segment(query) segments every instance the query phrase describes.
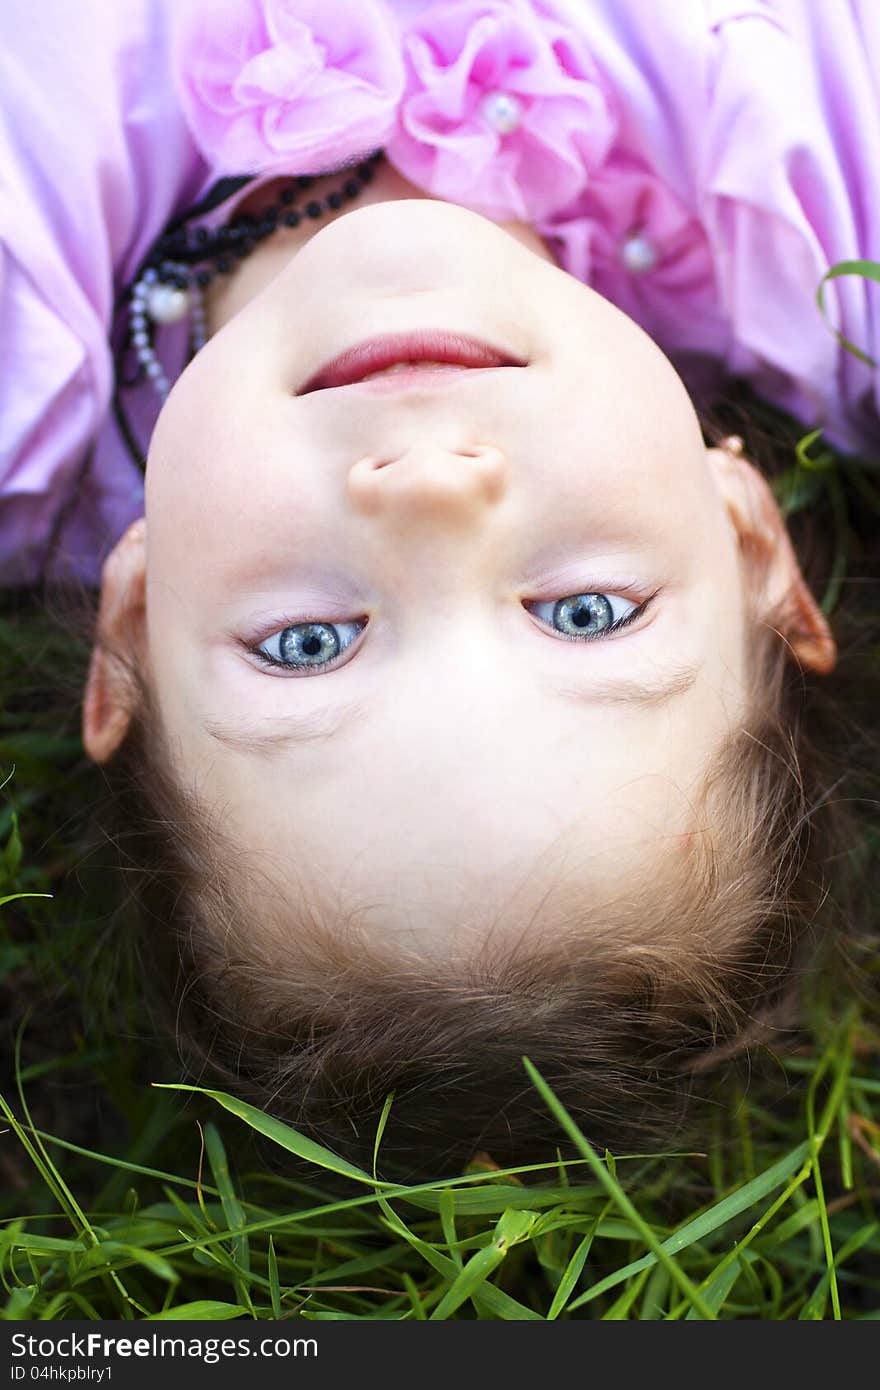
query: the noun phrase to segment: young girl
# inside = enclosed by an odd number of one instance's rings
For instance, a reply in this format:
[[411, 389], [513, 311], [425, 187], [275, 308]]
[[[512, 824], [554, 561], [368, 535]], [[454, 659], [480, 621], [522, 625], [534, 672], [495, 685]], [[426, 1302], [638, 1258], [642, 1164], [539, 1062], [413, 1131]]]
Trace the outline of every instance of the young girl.
[[[7, 361], [0, 538], [7, 583], [100, 581], [100, 605], [83, 707], [84, 747], [106, 769], [127, 848], [144, 870], [141, 931], [190, 1052], [265, 1106], [362, 1157], [391, 1090], [386, 1161], [438, 1169], [486, 1148], [497, 1159], [552, 1153], [560, 1137], [520, 1066], [528, 1054], [598, 1146], [637, 1147], [677, 1123], [696, 1068], [769, 1033], [809, 948], [831, 849], [813, 821], [820, 789], [802, 770], [811, 689], [835, 669], [835, 638], [801, 570], [772, 491], [734, 436], [706, 445], [697, 411], [734, 374], [844, 450], [868, 452], [878, 441], [877, 374], [823, 323], [815, 291], [833, 262], [877, 255], [878, 26], [867, 6], [580, 0], [233, 0], [41, 9], [13, 0], [4, 13], [12, 70], [7, 102], [2, 319]], [[873, 353], [878, 299], [865, 280], [830, 282], [827, 307], [838, 333]]]

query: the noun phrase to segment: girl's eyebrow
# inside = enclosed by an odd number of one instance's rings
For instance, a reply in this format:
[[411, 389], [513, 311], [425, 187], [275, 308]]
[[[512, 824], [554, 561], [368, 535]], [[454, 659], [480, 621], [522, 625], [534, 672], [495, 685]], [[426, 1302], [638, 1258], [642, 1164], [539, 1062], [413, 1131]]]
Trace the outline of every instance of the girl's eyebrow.
[[[345, 729], [375, 706], [375, 698], [358, 698], [345, 704], [320, 708], [305, 715], [285, 715], [280, 721], [258, 725], [229, 724], [214, 720], [207, 720], [202, 727], [209, 736], [225, 744], [246, 752], [259, 753], [285, 746], [325, 740]], [[656, 706], [683, 694], [694, 685], [703, 666], [701, 661], [686, 665], [672, 665], [642, 677], [608, 677], [581, 683], [553, 684], [550, 688], [564, 699], [590, 705], [602, 704]]]
[[325, 740], [348, 727], [375, 703], [373, 699], [361, 697], [346, 703], [322, 707], [304, 714], [285, 714], [281, 720], [251, 725], [208, 720], [203, 725], [205, 732], [214, 739], [245, 751], [258, 752], [283, 745]]
[[562, 696], [580, 703], [599, 704], [658, 705], [686, 692], [695, 684], [704, 663], [700, 660], [683, 665], [673, 664], [654, 669], [649, 675], [639, 676], [604, 677], [587, 683], [554, 684], [553, 689]]

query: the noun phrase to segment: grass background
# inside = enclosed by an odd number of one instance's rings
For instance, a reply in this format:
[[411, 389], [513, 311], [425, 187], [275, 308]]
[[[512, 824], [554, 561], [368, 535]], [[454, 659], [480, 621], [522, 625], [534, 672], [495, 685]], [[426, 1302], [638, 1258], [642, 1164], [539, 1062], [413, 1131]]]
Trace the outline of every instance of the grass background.
[[[5, 1023], [0, 1075], [0, 1273], [4, 1318], [499, 1319], [880, 1319], [880, 1000], [875, 956], [863, 954], [857, 991], [824, 972], [809, 982], [800, 1041], [753, 1076], [729, 1075], [719, 1093], [701, 1152], [615, 1156], [595, 1153], [526, 1059], [522, 1065], [578, 1157], [538, 1168], [500, 1170], [480, 1154], [459, 1178], [400, 1188], [353, 1167], [277, 1121], [220, 1092], [182, 1089], [174, 1050], [154, 1036], [125, 927], [126, 884], [109, 849], [90, 829], [90, 811], [102, 799], [101, 773], [82, 754], [77, 700], [52, 692], [52, 673], [82, 667], [88, 651], [45, 616], [39, 596], [7, 592], [0, 615], [0, 998]], [[773, 487], [793, 525], [809, 513], [825, 528], [829, 543], [824, 607], [832, 612], [851, 572], [870, 552], [880, 524], [880, 461], [840, 459], [812, 434], [799, 441]], [[865, 815], [865, 842], [852, 851], [876, 865], [877, 817]], [[876, 583], [862, 597], [876, 605]]]

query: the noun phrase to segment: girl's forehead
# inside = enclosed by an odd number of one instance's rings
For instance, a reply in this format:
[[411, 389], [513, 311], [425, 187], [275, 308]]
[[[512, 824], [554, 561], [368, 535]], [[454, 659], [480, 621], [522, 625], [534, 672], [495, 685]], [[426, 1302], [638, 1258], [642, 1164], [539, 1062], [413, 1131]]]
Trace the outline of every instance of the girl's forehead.
[[[282, 762], [262, 767], [262, 775], [222, 782], [225, 823], [246, 863], [258, 868], [265, 891], [283, 906], [301, 890], [327, 896], [343, 917], [364, 903], [377, 905], [374, 921], [390, 934], [422, 933], [446, 950], [459, 931], [478, 935], [491, 930], [501, 910], [504, 931], [545, 930], [574, 913], [654, 892], [669, 873], [675, 873], [706, 821], [695, 808], [700, 797], [682, 779], [687, 747], [672, 743], [662, 769], [649, 771], [619, 750], [615, 765], [590, 774], [588, 755], [576, 777], [545, 759], [525, 757], [514, 726], [506, 746], [507, 767], [466, 765], [441, 778], [442, 756], [429, 757], [415, 773], [401, 767], [406, 748], [386, 748], [386, 758], [350, 756], [348, 775], [323, 788], [319, 761], [310, 772], [287, 775]], [[219, 786], [204, 788], [216, 796]]]

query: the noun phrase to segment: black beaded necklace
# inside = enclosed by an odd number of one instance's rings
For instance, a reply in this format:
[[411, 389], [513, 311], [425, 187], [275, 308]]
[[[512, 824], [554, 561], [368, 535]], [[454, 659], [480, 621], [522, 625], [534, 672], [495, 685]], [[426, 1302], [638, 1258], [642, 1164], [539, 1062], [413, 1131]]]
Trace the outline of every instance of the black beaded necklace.
[[171, 387], [155, 349], [155, 328], [190, 318], [190, 359], [207, 341], [203, 293], [218, 275], [227, 275], [259, 245], [281, 227], [295, 228], [307, 219], [314, 221], [356, 199], [371, 180], [385, 153], [380, 149], [349, 171], [342, 185], [320, 198], [311, 198], [301, 206], [301, 197], [312, 188], [318, 176], [302, 175], [293, 177], [280, 189], [276, 201], [256, 214], [242, 213], [214, 230], [200, 226], [192, 230], [187, 224], [205, 215], [252, 180], [253, 175], [219, 180], [199, 204], [171, 223], [144, 260], [134, 280], [117, 301], [117, 310], [129, 308], [129, 326], [117, 352], [113, 408], [126, 448], [143, 473], [146, 459], [136, 440], [121, 400], [121, 389], [139, 386], [148, 379], [163, 402]]

